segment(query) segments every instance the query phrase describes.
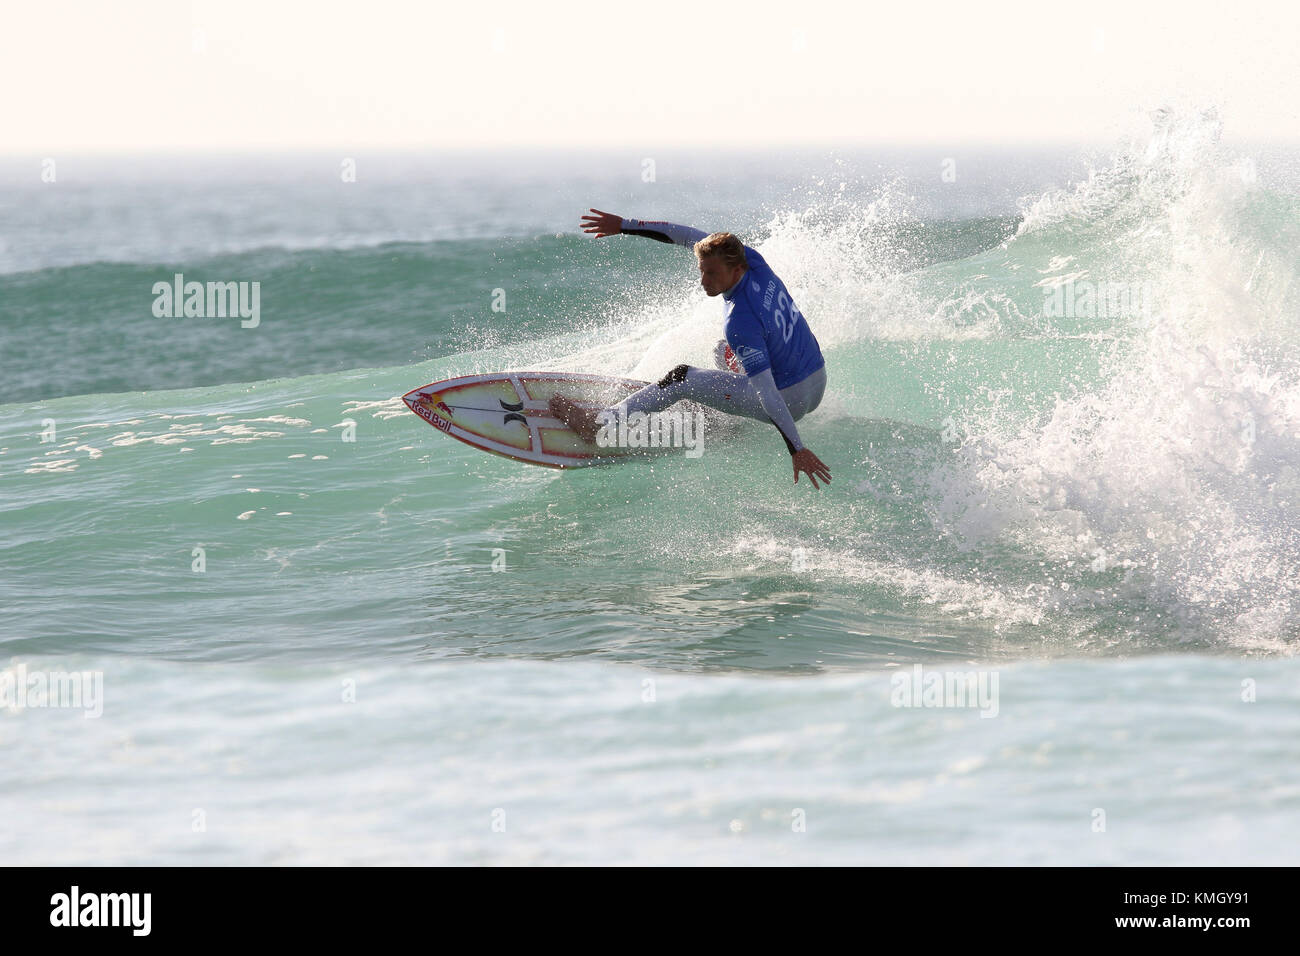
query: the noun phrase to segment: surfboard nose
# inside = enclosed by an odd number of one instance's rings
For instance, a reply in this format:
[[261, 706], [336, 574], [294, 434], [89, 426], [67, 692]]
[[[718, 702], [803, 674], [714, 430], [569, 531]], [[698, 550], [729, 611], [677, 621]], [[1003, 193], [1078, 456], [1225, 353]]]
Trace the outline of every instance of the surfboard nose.
[[454, 417], [452, 410], [443, 400], [438, 392], [416, 390], [403, 397], [409, 406], [422, 405], [429, 408], [436, 408], [442, 411], [449, 419]]

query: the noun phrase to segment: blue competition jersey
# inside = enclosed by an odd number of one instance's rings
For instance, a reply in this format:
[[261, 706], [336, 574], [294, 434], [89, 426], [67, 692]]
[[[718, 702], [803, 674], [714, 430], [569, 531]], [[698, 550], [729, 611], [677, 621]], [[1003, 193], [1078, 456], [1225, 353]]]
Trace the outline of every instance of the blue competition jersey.
[[785, 286], [758, 252], [746, 246], [747, 271], [727, 301], [724, 336], [749, 377], [770, 367], [778, 390], [798, 383], [825, 364], [819, 345], [805, 319], [795, 306]]

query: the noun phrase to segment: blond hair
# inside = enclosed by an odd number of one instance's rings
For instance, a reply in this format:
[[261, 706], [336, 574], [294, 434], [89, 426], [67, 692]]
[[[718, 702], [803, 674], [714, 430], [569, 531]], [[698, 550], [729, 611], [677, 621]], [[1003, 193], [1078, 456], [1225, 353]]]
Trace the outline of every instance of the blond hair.
[[732, 267], [738, 266], [743, 267], [747, 265], [744, 246], [739, 238], [728, 232], [712, 233], [699, 241], [693, 247], [698, 260], [711, 256], [720, 256], [725, 264]]

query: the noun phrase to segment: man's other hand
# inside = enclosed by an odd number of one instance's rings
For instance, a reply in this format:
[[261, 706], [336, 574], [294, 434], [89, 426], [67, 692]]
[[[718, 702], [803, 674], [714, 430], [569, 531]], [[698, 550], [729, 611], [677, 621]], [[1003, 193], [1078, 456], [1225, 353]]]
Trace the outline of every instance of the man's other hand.
[[601, 211], [593, 208], [589, 211], [595, 215], [582, 215], [581, 227], [587, 234], [594, 234], [596, 238], [600, 238], [620, 234], [621, 230], [621, 217], [615, 214]]
[[817, 482], [818, 477], [830, 484], [831, 478], [829, 469], [812, 451], [805, 447], [793, 455], [794, 483], [798, 484], [800, 472], [806, 473], [815, 488], [820, 488]]

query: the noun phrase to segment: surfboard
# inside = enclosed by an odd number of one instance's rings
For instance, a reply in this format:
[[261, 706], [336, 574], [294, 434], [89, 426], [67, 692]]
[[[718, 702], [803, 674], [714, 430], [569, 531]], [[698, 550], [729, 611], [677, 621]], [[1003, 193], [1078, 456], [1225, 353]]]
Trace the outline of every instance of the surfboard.
[[599, 409], [612, 405], [648, 384], [644, 381], [580, 373], [519, 371], [470, 375], [433, 383], [414, 389], [401, 397], [406, 406], [438, 431], [481, 450], [523, 462], [557, 468], [580, 467], [613, 462], [642, 450], [602, 446], [586, 442], [551, 414], [547, 406], [552, 395], [560, 392], [582, 406]]

